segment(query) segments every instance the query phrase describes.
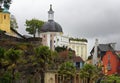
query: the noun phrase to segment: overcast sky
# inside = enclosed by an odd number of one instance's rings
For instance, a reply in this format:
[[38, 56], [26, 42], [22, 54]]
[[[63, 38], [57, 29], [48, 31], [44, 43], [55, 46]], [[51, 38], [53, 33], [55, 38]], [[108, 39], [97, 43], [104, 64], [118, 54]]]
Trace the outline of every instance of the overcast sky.
[[13, 1], [10, 8], [11, 15], [12, 14], [16, 17], [19, 28], [18, 30], [21, 34], [25, 34], [25, 20], [28, 19], [36, 18], [41, 20], [46, 21], [48, 20], [48, 15], [47, 11], [49, 10], [49, 5], [51, 4], [53, 5], [53, 9], [55, 12], [54, 16], [54, 20], [60, 24], [61, 25], [65, 35], [69, 35], [75, 37], [88, 39], [88, 52], [91, 50], [94, 44], [96, 38], [99, 39], [99, 43], [107, 43], [116, 42], [117, 44], [116, 43], [117, 50], [120, 50], [120, 0], [13, 0]]

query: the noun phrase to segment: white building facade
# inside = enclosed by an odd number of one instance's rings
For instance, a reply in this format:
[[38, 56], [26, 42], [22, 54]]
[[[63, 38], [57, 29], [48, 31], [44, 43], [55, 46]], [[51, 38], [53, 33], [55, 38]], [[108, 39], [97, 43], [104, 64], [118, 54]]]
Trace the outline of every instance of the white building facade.
[[60, 47], [64, 47], [62, 46], [68, 47], [69, 45], [69, 37], [67, 36], [65, 36], [61, 34], [62, 35], [57, 35], [54, 39], [55, 42], [54, 43], [55, 47], [59, 46]]
[[84, 61], [87, 59], [87, 41], [84, 41], [80, 40], [82, 41], [75, 40], [71, 40], [71, 37], [62, 35], [57, 35], [56, 37], [55, 35], [54, 42], [54, 47], [60, 46], [61, 47], [66, 46], [64, 47], [70, 48], [75, 51], [76, 55], [76, 56], [80, 56]]
[[52, 5], [50, 5], [50, 8], [48, 12], [48, 20], [43, 26], [41, 29], [42, 33], [41, 31], [40, 37], [42, 37], [42, 44], [49, 47], [52, 51], [53, 49], [54, 51], [55, 47], [61, 46], [60, 47], [66, 46], [64, 47], [70, 48], [75, 51], [76, 55], [76, 56], [80, 56], [84, 61], [87, 59], [87, 42], [85, 41], [80, 41], [73, 39], [75, 40], [70, 40], [72, 39], [68, 36], [64, 36], [63, 33], [62, 28], [59, 24], [55, 22], [53, 18], [54, 18], [54, 11], [52, 9]]

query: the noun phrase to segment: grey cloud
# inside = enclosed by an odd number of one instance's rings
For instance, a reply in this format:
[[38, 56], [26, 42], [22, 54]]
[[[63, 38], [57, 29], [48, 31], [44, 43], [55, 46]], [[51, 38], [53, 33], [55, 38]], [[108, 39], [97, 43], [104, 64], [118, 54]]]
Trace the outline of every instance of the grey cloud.
[[[72, 36], [79, 37], [84, 37], [89, 39], [90, 41], [94, 42], [94, 38], [98, 38], [97, 37], [102, 41], [100, 42], [104, 41], [108, 42], [110, 41], [112, 42], [113, 40], [117, 42], [118, 48], [120, 49], [120, 27], [120, 0], [16, 0], [12, 4], [10, 10], [12, 14], [14, 14], [17, 19], [19, 26], [18, 32], [19, 30], [21, 34], [26, 34], [25, 31], [25, 25], [24, 27], [25, 21], [26, 19], [37, 18], [42, 20], [47, 21], [47, 13], [50, 4], [53, 4], [53, 9], [55, 12], [55, 21], [59, 23], [63, 28], [64, 33]], [[88, 44], [89, 46], [91, 45], [89, 44]], [[93, 43], [92, 44], [93, 46]]]

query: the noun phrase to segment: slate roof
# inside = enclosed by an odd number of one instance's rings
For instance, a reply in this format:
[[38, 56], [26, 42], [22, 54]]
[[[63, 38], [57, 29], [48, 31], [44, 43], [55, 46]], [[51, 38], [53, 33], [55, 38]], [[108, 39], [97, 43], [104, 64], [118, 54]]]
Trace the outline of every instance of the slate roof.
[[57, 23], [53, 20], [48, 20], [48, 22], [47, 22], [42, 26], [41, 31], [44, 32], [63, 32], [62, 29], [62, 27]]
[[73, 60], [75, 62], [84, 62], [82, 58], [79, 56], [75, 56]]
[[108, 50], [113, 51], [115, 50], [109, 45], [111, 44], [99, 44], [98, 48], [102, 51], [110, 51]]
[[[114, 50], [110, 44], [99, 44], [98, 46], [98, 50], [100, 50], [102, 52], [111, 51], [115, 51], [115, 48]], [[94, 52], [94, 46], [93, 48], [90, 53], [90, 54]]]

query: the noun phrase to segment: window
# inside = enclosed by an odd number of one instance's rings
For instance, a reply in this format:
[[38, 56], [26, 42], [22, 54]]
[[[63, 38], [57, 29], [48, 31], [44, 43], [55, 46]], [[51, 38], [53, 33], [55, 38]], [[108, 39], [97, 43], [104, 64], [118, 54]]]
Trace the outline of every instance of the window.
[[76, 68], [80, 68], [80, 62], [76, 62]]
[[109, 72], [111, 69], [110, 57], [110, 55], [108, 55], [108, 63], [107, 68]]
[[4, 15], [4, 19], [6, 19], [6, 15]]
[[52, 49], [52, 40], [50, 40], [50, 49]]
[[108, 60], [110, 60], [110, 55], [108, 55]]
[[77, 55], [79, 55], [79, 46], [77, 46]]
[[56, 40], [59, 41], [59, 39]]
[[109, 72], [111, 69], [111, 65], [109, 60], [108, 63], [107, 68]]
[[81, 56], [83, 59], [83, 46], [81, 46]]
[[44, 37], [45, 39], [45, 34]]
[[84, 67], [83, 66], [83, 63], [81, 61], [80, 63], [80, 68]]

